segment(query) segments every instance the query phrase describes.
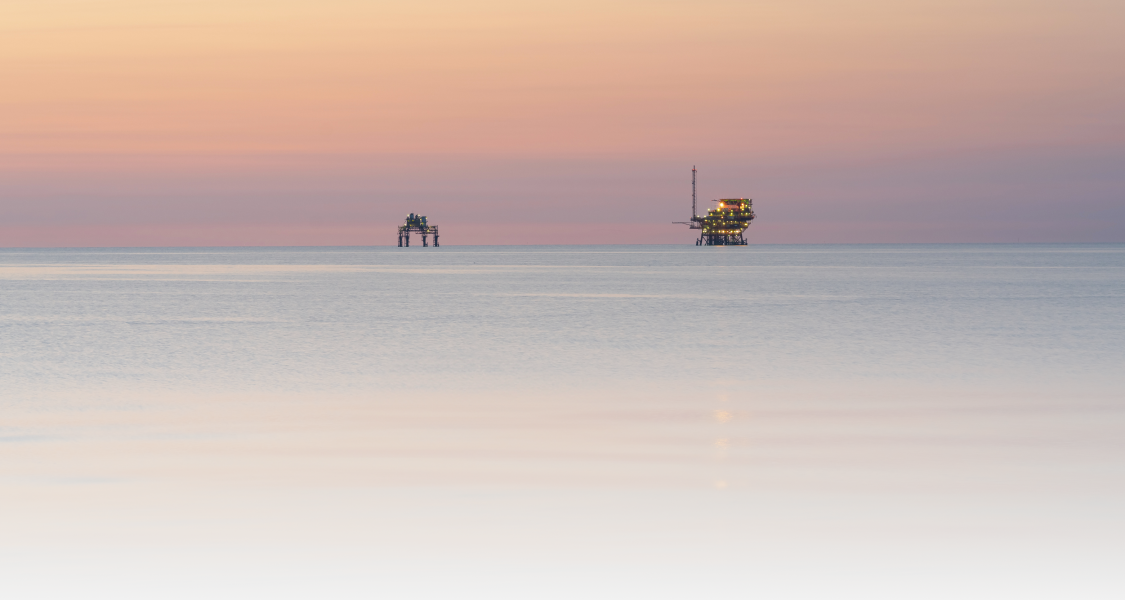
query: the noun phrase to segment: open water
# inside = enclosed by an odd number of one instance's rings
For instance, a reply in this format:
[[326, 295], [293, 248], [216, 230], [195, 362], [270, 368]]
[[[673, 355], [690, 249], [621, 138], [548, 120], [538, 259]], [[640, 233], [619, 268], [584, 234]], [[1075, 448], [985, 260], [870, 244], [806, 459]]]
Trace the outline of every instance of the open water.
[[354, 248], [0, 249], [0, 592], [6, 597], [610, 597], [904, 598], [1123, 597], [1125, 584], [1125, 245], [855, 245], [704, 248], [689, 246]]

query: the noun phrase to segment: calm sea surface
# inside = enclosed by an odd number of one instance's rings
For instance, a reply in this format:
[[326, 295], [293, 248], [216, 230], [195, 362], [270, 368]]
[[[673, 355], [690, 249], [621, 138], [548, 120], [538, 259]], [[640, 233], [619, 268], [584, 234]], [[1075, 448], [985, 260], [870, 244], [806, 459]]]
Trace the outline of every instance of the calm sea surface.
[[1125, 245], [854, 245], [717, 248], [682, 246], [363, 248], [0, 249], [0, 589], [30, 597], [656, 597], [1123, 597], [1125, 584]]

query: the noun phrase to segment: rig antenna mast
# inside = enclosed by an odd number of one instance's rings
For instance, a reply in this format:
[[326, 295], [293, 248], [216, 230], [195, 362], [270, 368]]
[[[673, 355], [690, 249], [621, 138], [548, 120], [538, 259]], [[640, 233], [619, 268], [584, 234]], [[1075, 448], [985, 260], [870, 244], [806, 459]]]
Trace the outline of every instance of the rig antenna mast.
[[693, 212], [693, 219], [697, 216], [696, 201], [696, 168], [693, 164], [692, 175], [692, 194], [693, 204], [692, 208]]

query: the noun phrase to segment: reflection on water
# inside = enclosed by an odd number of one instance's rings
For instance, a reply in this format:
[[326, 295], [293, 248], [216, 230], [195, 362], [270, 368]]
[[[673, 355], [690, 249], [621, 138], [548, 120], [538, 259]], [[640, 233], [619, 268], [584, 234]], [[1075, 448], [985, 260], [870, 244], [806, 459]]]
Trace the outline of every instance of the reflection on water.
[[854, 247], [751, 247], [732, 252], [690, 247], [409, 249], [243, 249], [116, 251], [0, 251], [0, 545], [5, 590], [71, 596], [93, 588], [127, 596], [584, 597], [736, 595], [774, 597], [1116, 597], [1124, 589], [1114, 567], [1121, 557], [1125, 492], [1125, 373], [1125, 246], [858, 246]]

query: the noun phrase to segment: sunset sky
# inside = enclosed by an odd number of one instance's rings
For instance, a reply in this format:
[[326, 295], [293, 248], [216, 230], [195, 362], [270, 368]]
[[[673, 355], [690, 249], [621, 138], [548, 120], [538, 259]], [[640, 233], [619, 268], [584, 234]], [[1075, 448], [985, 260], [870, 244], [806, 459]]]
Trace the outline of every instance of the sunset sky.
[[442, 226], [445, 244], [596, 243], [691, 243], [693, 233], [670, 222], [690, 217], [691, 167], [698, 166], [700, 198], [753, 197], [759, 218], [748, 231], [751, 243], [1125, 241], [1125, 4], [1117, 0], [834, 1], [830, 0], [597, 2], [262, 0], [7, 0], [0, 9], [0, 246], [387, 245], [407, 212], [419, 212]]

